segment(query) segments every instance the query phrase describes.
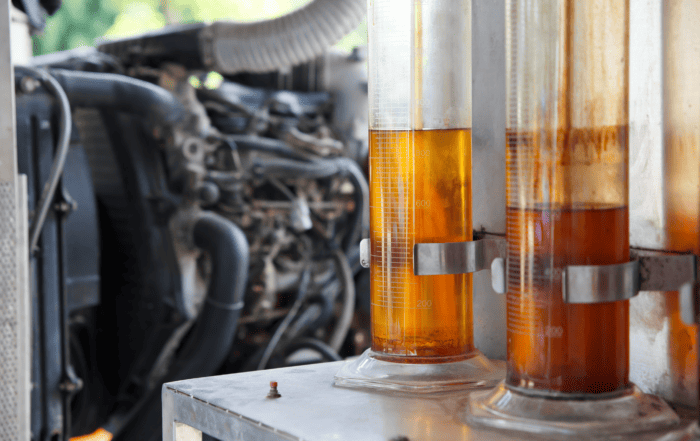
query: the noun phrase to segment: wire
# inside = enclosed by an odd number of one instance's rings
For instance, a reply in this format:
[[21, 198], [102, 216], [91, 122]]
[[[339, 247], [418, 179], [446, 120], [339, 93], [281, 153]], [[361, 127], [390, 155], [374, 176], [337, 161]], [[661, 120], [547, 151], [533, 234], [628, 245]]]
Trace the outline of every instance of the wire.
[[329, 345], [335, 352], [339, 352], [351, 326], [355, 308], [355, 300], [356, 294], [353, 274], [346, 257], [342, 250], [336, 249], [333, 253], [337, 263], [338, 275], [343, 287], [343, 307], [341, 316], [329, 340]]
[[282, 321], [273, 334], [265, 349], [257, 366], [257, 370], [261, 370], [265, 369], [279, 342], [289, 326], [298, 313], [302, 305], [305, 300], [311, 279], [311, 272], [308, 267], [303, 273], [300, 282], [297, 297], [289, 312]]
[[37, 245], [40, 235], [65, 165], [66, 158], [69, 150], [72, 126], [72, 118], [69, 100], [65, 92], [56, 79], [43, 69], [20, 66], [16, 66], [15, 70], [39, 79], [50, 92], [54, 94], [60, 104], [59, 129], [58, 144], [52, 166], [46, 183], [42, 191], [29, 231], [29, 249], [31, 254]]

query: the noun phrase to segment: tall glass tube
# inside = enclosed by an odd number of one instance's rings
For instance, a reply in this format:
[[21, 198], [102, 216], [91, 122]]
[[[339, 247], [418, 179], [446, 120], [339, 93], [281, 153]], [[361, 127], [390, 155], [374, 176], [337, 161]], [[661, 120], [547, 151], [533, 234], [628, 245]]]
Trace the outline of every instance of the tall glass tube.
[[[465, 242], [472, 240], [471, 161], [471, 0], [368, 0], [370, 167], [370, 191], [371, 321], [372, 347], [367, 359], [350, 366], [364, 369], [364, 373], [340, 371], [335, 380], [375, 375], [414, 390], [418, 381], [430, 390], [443, 385], [483, 384], [484, 377], [476, 378], [485, 370], [491, 381], [496, 379], [492, 368], [474, 348], [472, 322], [472, 279], [470, 274], [422, 276], [414, 275], [413, 261], [414, 245], [421, 243]], [[400, 370], [411, 377], [410, 381], [387, 374], [397, 366], [410, 364], [424, 366]]]
[[[665, 199], [667, 250], [700, 254], [698, 235], [700, 222], [700, 81], [700, 23], [697, 19], [700, 13], [700, 2], [692, 0], [664, 0], [663, 5], [663, 87]], [[683, 402], [693, 403], [697, 401], [698, 373], [697, 340], [697, 325], [686, 325], [680, 317], [678, 292], [670, 292], [665, 295], [670, 316], [669, 354], [671, 375], [676, 397]]]
[[[413, 246], [422, 242], [464, 242], [472, 239], [471, 203], [471, 91], [470, 0], [432, 1], [372, 0], [368, 11], [370, 130], [370, 213], [372, 350], [386, 357], [397, 357], [395, 361], [428, 363], [466, 358], [473, 350], [471, 296], [472, 286], [471, 275], [414, 276], [413, 271]], [[402, 44], [395, 44], [399, 36]]]
[[[586, 305], [562, 303], [561, 274], [566, 265], [602, 265], [628, 262], [629, 258], [628, 199], [628, 118], [629, 0], [593, 0], [539, 1], [539, 8], [528, 6], [522, 1], [512, 0], [510, 12], [507, 47], [507, 226], [509, 275], [507, 300], [508, 384], [522, 388], [583, 394], [615, 392], [628, 387], [629, 334], [628, 301]], [[531, 45], [543, 45], [534, 52]]]
[[491, 393], [471, 397], [472, 423], [529, 431], [560, 434], [608, 435], [676, 424], [678, 419], [660, 399], [642, 394], [629, 382], [629, 322], [628, 301], [585, 304], [570, 304], [563, 301], [562, 278], [567, 265], [611, 265], [629, 262], [628, 173], [629, 0], [508, 0], [506, 10], [506, 183], [508, 262], [507, 271], [507, 372], [504, 384]]

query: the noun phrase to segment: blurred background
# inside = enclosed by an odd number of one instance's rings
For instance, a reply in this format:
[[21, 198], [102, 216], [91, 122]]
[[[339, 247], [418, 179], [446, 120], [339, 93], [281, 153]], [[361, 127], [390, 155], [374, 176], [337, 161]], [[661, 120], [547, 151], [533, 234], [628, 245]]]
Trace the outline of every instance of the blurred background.
[[18, 172], [27, 176], [28, 210], [31, 214], [31, 330], [28, 347], [31, 380], [21, 382], [29, 398], [24, 439], [35, 441], [160, 441], [162, 384], [183, 379], [340, 360], [363, 353], [369, 346], [369, 272], [361, 267], [358, 243], [368, 230], [368, 109], [366, 0], [12, 0], [11, 37], [15, 82]]
[[[279, 17], [309, 3], [309, 0], [112, 0], [64, 0], [63, 4], [56, 14], [48, 18], [45, 30], [33, 37], [33, 55], [40, 55], [82, 47], [92, 46], [101, 41], [132, 36], [159, 29], [167, 25], [207, 22], [218, 20], [255, 21]], [[337, 43], [336, 47], [349, 52], [354, 46], [366, 45], [366, 21], [363, 21], [356, 30]]]

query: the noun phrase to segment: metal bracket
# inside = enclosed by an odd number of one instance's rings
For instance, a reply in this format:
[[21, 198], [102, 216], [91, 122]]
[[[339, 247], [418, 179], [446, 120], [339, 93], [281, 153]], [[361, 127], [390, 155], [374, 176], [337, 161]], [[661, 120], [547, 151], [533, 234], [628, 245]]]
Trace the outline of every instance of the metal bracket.
[[[420, 276], [471, 273], [487, 269], [491, 266], [493, 261], [499, 259], [503, 261], [506, 251], [506, 241], [502, 238], [488, 238], [467, 242], [445, 243], [420, 243], [414, 245], [414, 274]], [[369, 238], [360, 241], [360, 263], [365, 268], [369, 268], [371, 259]]]
[[[621, 264], [580, 266], [568, 266], [560, 270], [562, 275], [562, 294], [564, 302], [575, 304], [590, 304], [626, 300], [632, 298], [642, 291], [676, 291], [686, 289], [689, 293], [680, 299], [689, 305], [700, 302], [692, 300], [691, 287], [696, 278], [696, 259], [694, 255], [659, 255], [637, 255], [635, 260]], [[492, 285], [495, 292], [502, 294], [506, 292], [505, 280], [507, 276], [503, 261], [496, 259], [492, 264]], [[682, 308], [694, 317], [700, 314], [700, 308], [692, 309]]]
[[[684, 318], [695, 323], [695, 318], [700, 316], [700, 298], [695, 299], [694, 283], [697, 277], [697, 263], [695, 255], [677, 255], [656, 254], [652, 255], [633, 255], [634, 260], [622, 264], [602, 265], [572, 265], [555, 271], [561, 273], [563, 302], [575, 304], [591, 304], [626, 300], [635, 296], [641, 291], [681, 291]], [[492, 287], [496, 293], [504, 294], [507, 289], [506, 239], [502, 238], [488, 238], [467, 242], [445, 243], [422, 243], [414, 245], [414, 274], [420, 276], [473, 273], [486, 269], [491, 269]], [[369, 267], [370, 261], [369, 239], [363, 239], [360, 244], [360, 259], [363, 267]]]
[[588, 304], [610, 302], [625, 300], [632, 298], [639, 292], [640, 283], [639, 276], [639, 261], [634, 260], [626, 263], [609, 265], [579, 266], [567, 266], [562, 273], [562, 295], [565, 303], [580, 304]]
[[414, 245], [414, 274], [419, 276], [472, 273], [490, 268], [493, 260], [499, 258], [504, 258], [506, 253], [506, 240], [501, 238], [490, 238], [467, 242], [445, 243], [422, 243]]

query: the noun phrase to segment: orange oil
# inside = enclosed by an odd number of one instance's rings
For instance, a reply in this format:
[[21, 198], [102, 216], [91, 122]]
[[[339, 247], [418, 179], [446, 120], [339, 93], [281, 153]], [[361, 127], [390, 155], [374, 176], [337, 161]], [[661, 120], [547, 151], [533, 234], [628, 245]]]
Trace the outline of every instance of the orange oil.
[[471, 205], [471, 129], [413, 131], [370, 131], [370, 176], [371, 198], [370, 213], [371, 233], [371, 297], [372, 349], [392, 360], [403, 362], [426, 363], [453, 361], [464, 358], [474, 350], [472, 326], [472, 275], [413, 276], [413, 247], [415, 243], [458, 242], [472, 240]]

